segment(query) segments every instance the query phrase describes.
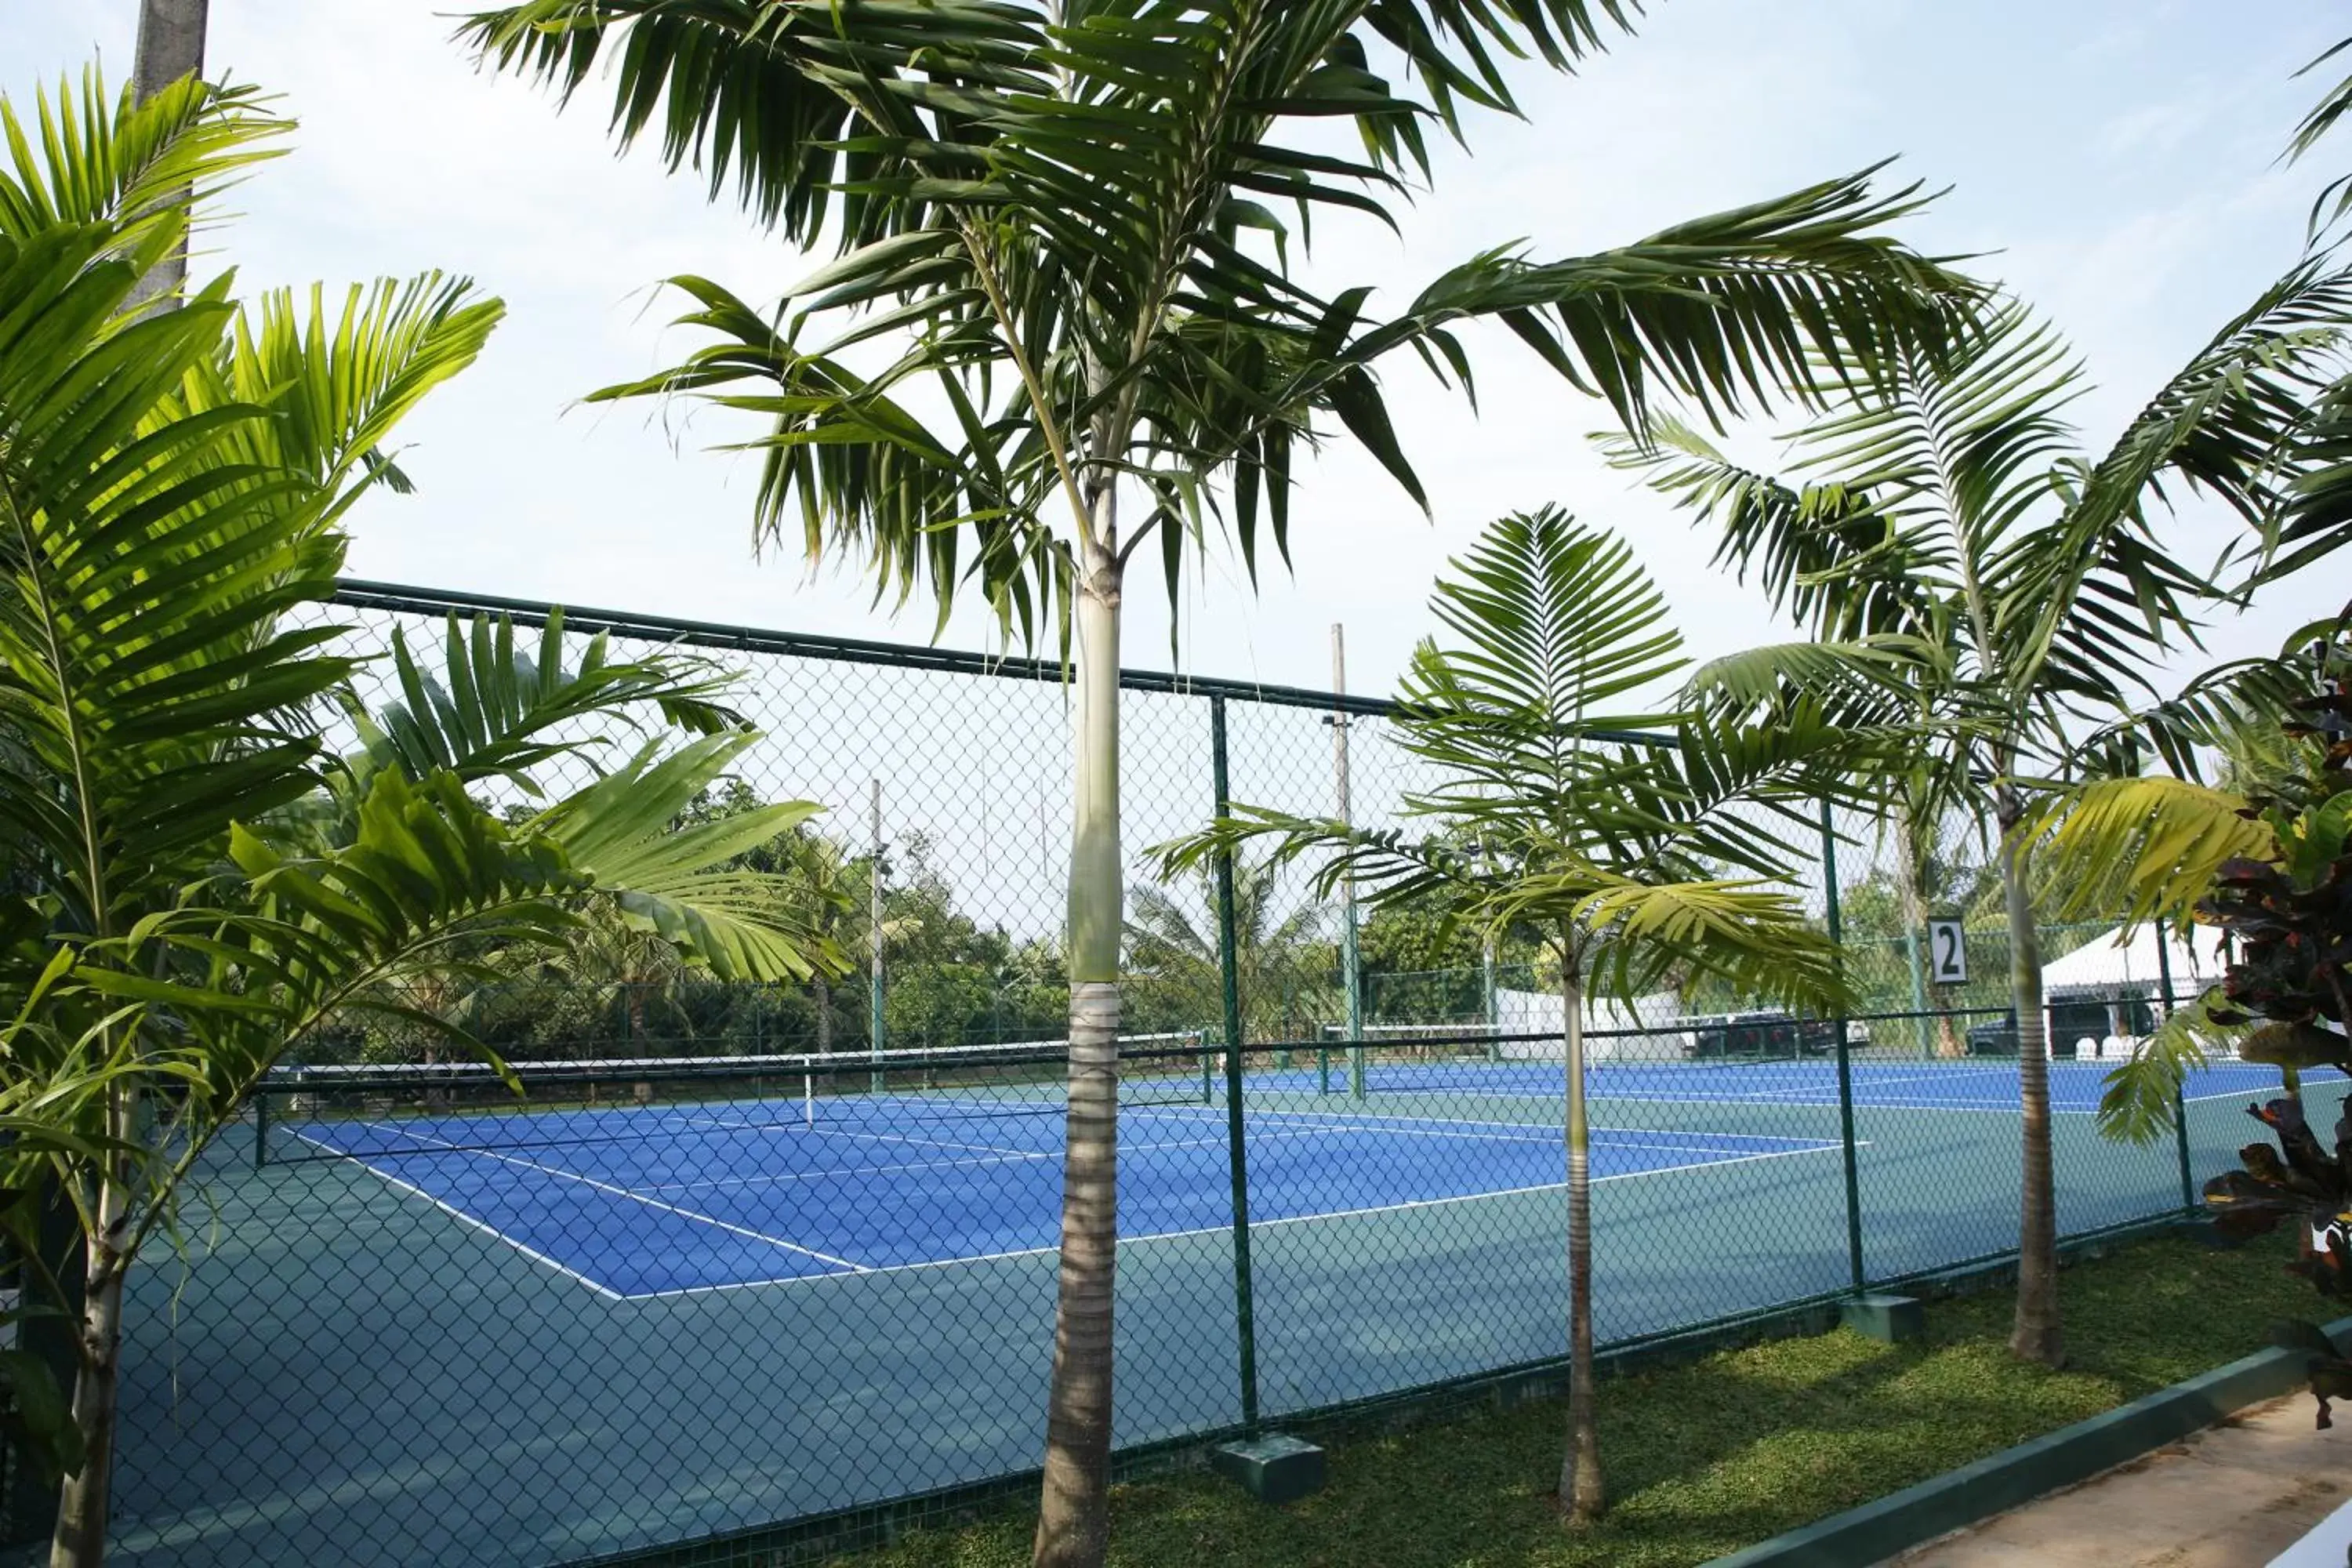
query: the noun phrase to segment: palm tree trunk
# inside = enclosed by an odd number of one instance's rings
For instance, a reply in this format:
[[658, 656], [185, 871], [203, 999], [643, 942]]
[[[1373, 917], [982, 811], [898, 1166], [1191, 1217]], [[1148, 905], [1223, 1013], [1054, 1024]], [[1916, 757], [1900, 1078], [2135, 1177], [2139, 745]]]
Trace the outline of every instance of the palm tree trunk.
[[[1098, 543], [1089, 548], [1076, 596], [1076, 754], [1074, 833], [1068, 911], [1071, 989], [1066, 1142], [1055, 1331], [1040, 1516], [1033, 1547], [1034, 1568], [1101, 1568], [1108, 1547], [1108, 1488], [1113, 1407], [1113, 1294], [1117, 1244], [1118, 1038], [1121, 1004], [1118, 974], [1123, 885], [1119, 834], [1118, 727], [1119, 563]], [[1097, 516], [1108, 511], [1108, 494], [1098, 501]]]
[[[101, 1233], [86, 1243], [88, 1268], [80, 1314], [79, 1364], [70, 1412], [85, 1450], [81, 1471], [64, 1479], [49, 1557], [50, 1568], [100, 1568], [104, 1560], [110, 1501], [111, 1447], [116, 1427], [124, 1276], [129, 1261], [115, 1249], [131, 1219], [129, 1190], [111, 1169], [102, 1177], [98, 1202]], [[128, 1095], [117, 1089], [118, 1105], [109, 1115], [118, 1137], [128, 1128]]]
[[829, 1055], [832, 1050], [833, 1027], [831, 986], [828, 980], [821, 972], [814, 977], [814, 991], [816, 1008], [816, 1050], [819, 1055]]
[[1567, 1442], [1557, 1494], [1563, 1517], [1573, 1525], [1598, 1520], [1607, 1503], [1598, 1447], [1592, 1315], [1590, 1152], [1580, 984], [1573, 947], [1563, 938], [1562, 986], [1570, 1291], [1570, 1360]]
[[[86, 1242], [88, 1265], [80, 1304], [79, 1364], [72, 1395], [71, 1415], [84, 1443], [84, 1467], [62, 1481], [50, 1554], [51, 1568], [100, 1568], [105, 1552], [119, 1382], [124, 1273], [130, 1262], [114, 1247], [130, 1222], [131, 1195], [110, 1161], [98, 1192], [100, 1234]], [[143, 0], [134, 55], [133, 97], [142, 103], [174, 81], [203, 70], [209, 0]], [[129, 305], [160, 300], [156, 309], [170, 309], [185, 278], [184, 243], [135, 284]], [[126, 1140], [132, 1130], [131, 1090], [119, 1086], [110, 1091], [109, 1131]]]
[[2002, 835], [2002, 875], [2011, 952], [2011, 976], [2019, 1047], [2022, 1167], [2019, 1286], [2011, 1349], [2021, 1357], [2055, 1367], [2064, 1360], [2057, 1284], [2056, 1226], [2047, 1037], [2038, 935], [2029, 889], [2030, 848], [2017, 833], [2023, 808], [2012, 791], [2003, 788], [1997, 800], [1997, 816]]
[[[142, 103], [184, 77], [203, 72], [210, 0], [142, 0], [134, 54], [133, 95]], [[186, 265], [184, 243], [158, 263], [135, 287], [128, 303], [134, 308], [152, 300], [176, 298], [184, 285]]]

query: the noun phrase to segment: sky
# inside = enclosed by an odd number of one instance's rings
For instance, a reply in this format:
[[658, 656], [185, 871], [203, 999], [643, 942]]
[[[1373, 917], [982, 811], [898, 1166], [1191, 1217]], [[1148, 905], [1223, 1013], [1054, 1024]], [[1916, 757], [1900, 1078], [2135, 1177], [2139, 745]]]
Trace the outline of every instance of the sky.
[[[2333, 8], [2271, 0], [2219, 5], [2143, 1], [1657, 0], [1638, 32], [1570, 78], [1523, 72], [1524, 121], [1473, 120], [1468, 152], [1448, 146], [1396, 236], [1368, 226], [1326, 226], [1310, 264], [1318, 283], [1370, 282], [1393, 304], [1474, 249], [1521, 240], [1533, 257], [1579, 254], [1893, 157], [1881, 180], [1944, 192], [1899, 232], [1922, 251], [1957, 256], [2033, 301], [2074, 341], [2098, 386], [2076, 409], [2088, 443], [2102, 447], [2162, 378], [2299, 253], [2307, 205], [2352, 143], [2287, 169], [2277, 154], [2318, 84], [2291, 75], [2347, 27]], [[672, 405], [581, 405], [585, 392], [661, 367], [691, 346], [657, 280], [699, 272], [759, 300], [802, 269], [790, 248], [646, 153], [615, 157], [594, 91], [562, 114], [543, 89], [482, 73], [453, 42], [450, 0], [213, 0], [210, 68], [275, 92], [301, 125], [289, 154], [239, 187], [195, 270], [236, 265], [244, 289], [446, 269], [505, 299], [509, 314], [482, 360], [402, 427], [403, 461], [419, 493], [373, 498], [352, 517], [355, 576], [765, 626], [920, 641], [933, 636], [929, 606], [879, 607], [856, 571], [751, 549], [752, 458], [709, 450], [729, 429]], [[1710, 570], [1705, 539], [1589, 449], [1607, 411], [1563, 387], [1505, 335], [1475, 333], [1480, 411], [1406, 365], [1389, 374], [1391, 405], [1433, 498], [1426, 517], [1359, 452], [1339, 442], [1307, 469], [1294, 508], [1294, 573], [1275, 566], [1254, 589], [1230, 554], [1209, 558], [1183, 582], [1176, 662], [1192, 672], [1316, 687], [1330, 680], [1330, 625], [1347, 626], [1350, 689], [1385, 691], [1430, 624], [1423, 606], [1433, 574], [1499, 513], [1553, 502], [1624, 533], [1661, 583], [1696, 655], [1727, 652], [1777, 635], [1755, 593]], [[0, 0], [0, 89], [15, 99], [96, 58], [118, 82], [131, 65], [135, 0]], [[2269, 651], [2284, 629], [2342, 601], [2316, 574], [2211, 633], [2217, 654]], [[1129, 592], [1129, 665], [1170, 663], [1169, 609], [1154, 569]], [[962, 608], [939, 640], [993, 647], [984, 614]], [[2200, 556], [2221, 525], [2191, 518], [2181, 533]]]

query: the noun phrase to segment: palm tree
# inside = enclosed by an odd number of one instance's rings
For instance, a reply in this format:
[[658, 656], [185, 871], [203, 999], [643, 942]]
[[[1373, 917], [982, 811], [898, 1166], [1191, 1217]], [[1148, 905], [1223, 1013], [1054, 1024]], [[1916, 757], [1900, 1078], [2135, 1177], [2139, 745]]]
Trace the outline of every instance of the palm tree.
[[[1159, 982], [1183, 998], [1192, 1019], [1216, 1015], [1223, 967], [1216, 927], [1194, 917], [1166, 888], [1143, 883], [1128, 895], [1135, 911], [1125, 926], [1125, 965], [1129, 975]], [[1247, 1005], [1276, 994], [1282, 978], [1294, 976], [1301, 967], [1300, 949], [1317, 941], [1323, 930], [1323, 910], [1309, 903], [1282, 916], [1278, 908], [1279, 869], [1264, 860], [1236, 865], [1234, 877], [1234, 961], [1238, 991]], [[1215, 893], [1205, 871], [1198, 879], [1203, 911], [1213, 909]]]
[[[73, 1214], [81, 1284], [69, 1421], [55, 1436], [67, 1473], [50, 1556], [55, 1568], [90, 1568], [103, 1558], [125, 1282], [150, 1238], [175, 1221], [185, 1182], [282, 1053], [333, 1020], [371, 1013], [436, 1026], [459, 1049], [479, 1043], [399, 1000], [409, 984], [469, 967], [484, 949], [560, 950], [587, 908], [609, 904], [717, 968], [750, 978], [801, 977], [833, 956], [769, 917], [770, 890], [724, 868], [746, 839], [788, 830], [816, 808], [791, 802], [741, 823], [670, 832], [671, 819], [752, 741], [731, 725], [677, 745], [667, 726], [582, 788], [504, 821], [468, 792], [625, 733], [628, 706], [668, 687], [672, 716], [719, 725], [703, 680], [668, 664], [602, 686], [603, 702], [540, 703], [562, 639], [551, 625], [536, 661], [517, 653], [510, 626], [453, 641], [445, 706], [376, 715], [357, 752], [337, 758], [321, 743], [320, 708], [351, 703], [354, 661], [325, 650], [346, 628], [287, 625], [288, 614], [330, 599], [345, 548], [337, 522], [357, 494], [389, 477], [376, 445], [404, 411], [476, 357], [499, 307], [433, 278], [354, 295], [340, 316], [300, 317], [286, 296], [241, 312], [224, 276], [162, 312], [144, 307], [137, 286], [185, 240], [189, 209], [281, 131], [249, 91], [218, 91], [187, 77], [145, 100], [110, 99], [94, 72], [80, 95], [41, 105], [51, 133], [0, 177], [0, 690], [11, 733], [0, 755], [0, 810], [20, 871], [0, 897], [0, 983], [11, 999], [0, 1041], [0, 1187], [58, 1191]], [[14, 1256], [49, 1300], [69, 1304], [73, 1258], [47, 1254], [12, 1205]], [[588, 731], [551, 740], [544, 716], [558, 710]], [[29, 144], [3, 101], [0, 121], [20, 151]]]
[[[1500, 520], [1439, 584], [1431, 605], [1448, 638], [1422, 645], [1402, 684], [1394, 728], [1399, 746], [1436, 772], [1440, 782], [1405, 798], [1403, 816], [1422, 835], [1236, 806], [1233, 817], [1162, 850], [1169, 870], [1197, 867], [1259, 838], [1272, 841], [1265, 866], [1311, 859], [1318, 892], [1352, 883], [1374, 907], [1433, 900], [1474, 931], [1539, 930], [1559, 966], [1562, 998], [1571, 1367], [1569, 1430], [1558, 1501], [1571, 1521], [1597, 1518], [1605, 1502], [1594, 1409], [1590, 1157], [1583, 1032], [1586, 999], [1595, 990], [1630, 1000], [1671, 973], [1720, 979], [1743, 994], [1825, 1007], [1843, 995], [1832, 946], [1788, 890], [1793, 852], [1773, 827], [1807, 831], [1807, 802], [1856, 742], [1799, 711], [1751, 729], [1714, 723], [1677, 705], [1664, 713], [1607, 710], [1641, 693], [1665, 697], [1684, 661], [1662, 597], [1622, 542], [1549, 510]], [[1626, 732], [1664, 723], [1675, 727], [1671, 746], [1628, 745]]]
[[[2175, 697], [2124, 718], [2083, 742], [2094, 775], [2053, 794], [2032, 826], [2044, 881], [2056, 892], [2061, 917], [2119, 920], [2126, 931], [2147, 921], [2181, 930], [2221, 887], [2232, 862], [2283, 863], [2306, 877], [2326, 857], [2298, 866], [2281, 849], [2283, 826], [2294, 833], [2295, 795], [2326, 770], [2328, 747], [2343, 737], [2324, 733], [2312, 694], [2336, 691], [2352, 675], [2352, 614], [2291, 631], [2276, 655], [2226, 663], [2194, 679]], [[2221, 997], [2212, 993], [2168, 1008], [2159, 1026], [2110, 1078], [2100, 1112], [2103, 1131], [2132, 1142], [2147, 1141], [2174, 1125], [2176, 1094], [2187, 1071], [2241, 1032], [2211, 1016]], [[2150, 755], [2168, 771], [2142, 773]], [[2284, 804], [2284, 816], [2264, 808]]]
[[1915, 741], [1898, 774], [1925, 822], [1957, 814], [1996, 827], [2021, 1062], [2022, 1184], [2020, 1278], [2012, 1350], [2050, 1365], [2063, 1361], [2043, 1006], [2029, 824], [2051, 773], [2077, 753], [2074, 715], [2126, 708], [2168, 639], [2189, 629], [2208, 583], [2165, 553], [2150, 516], [2171, 485], [2201, 487], [2256, 522], [2271, 515], [2281, 496], [2273, 459], [2352, 321], [2352, 273], [2312, 260], [2284, 276], [2175, 374], [2095, 461], [2076, 453], [2063, 410], [2081, 391], [2082, 371], [2061, 339], [2014, 301], [1996, 311], [1980, 335], [1943, 360], [1904, 355], [1896, 377], [1795, 436], [1799, 478], [1783, 479], [1741, 468], [1688, 429], [1672, 428], [1665, 447], [1643, 450], [1610, 441], [1621, 461], [1650, 471], [1654, 486], [1721, 529], [1719, 557], [1760, 578], [1776, 605], [1814, 637], [1719, 660], [1701, 676], [1724, 701], [1748, 709], [1798, 693], [1848, 722], [1908, 730]]
[[[495, 65], [577, 89], [610, 54], [622, 140], [656, 126], [671, 165], [693, 164], [796, 246], [835, 258], [762, 308], [705, 279], [677, 279], [712, 343], [673, 370], [604, 395], [698, 392], [768, 421], [758, 533], [866, 556], [884, 595], [933, 595], [942, 614], [968, 577], [1009, 627], [1075, 640], [1077, 734], [1069, 918], [1071, 1062], [1061, 1276], [1036, 1561], [1087, 1565], [1102, 1560], [1109, 1435], [1120, 900], [1118, 667], [1121, 605], [1138, 552], [1159, 557], [1172, 595], [1182, 554], [1226, 526], [1253, 571], [1265, 536], [1286, 550], [1293, 458], [1338, 423], [1419, 501], [1423, 493], [1386, 414], [1377, 367], [1399, 351], [1467, 382], [1460, 321], [1498, 318], [1563, 377], [1638, 422], [1656, 384], [1722, 406], [1810, 380], [1807, 343], [1864, 373], [1895, 345], [1938, 336], [1961, 282], [1874, 232], [1913, 205], [1873, 198], [1859, 176], [1690, 223], [1601, 256], [1535, 262], [1515, 248], [1482, 254], [1439, 276], [1396, 317], [1377, 319], [1364, 288], [1318, 295], [1295, 278], [1286, 217], [1356, 211], [1390, 225], [1408, 175], [1426, 173], [1425, 125], [1462, 132], [1465, 108], [1513, 109], [1501, 58], [1528, 55], [1565, 68], [1629, 18], [1619, 0], [525, 0], [472, 19], [466, 34]], [[1336, 118], [1353, 122], [1361, 153], [1304, 151], [1291, 133]], [[1381, 57], [1411, 76], [1411, 91], [1375, 73]]]

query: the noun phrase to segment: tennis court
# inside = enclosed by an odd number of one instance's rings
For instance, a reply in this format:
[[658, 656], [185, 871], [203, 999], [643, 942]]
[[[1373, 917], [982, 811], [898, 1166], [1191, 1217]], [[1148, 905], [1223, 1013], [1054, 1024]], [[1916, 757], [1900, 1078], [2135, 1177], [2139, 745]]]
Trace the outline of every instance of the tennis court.
[[[433, 1559], [562, 1564], [1018, 1471], [1036, 1463], [1050, 1342], [1062, 1125], [1054, 1063], [994, 1073], [868, 1074], [845, 1063], [813, 1090], [800, 1076], [638, 1085], [624, 1068], [513, 1100], [504, 1089], [278, 1093], [266, 1133], [268, 1163], [225, 1146], [205, 1172], [207, 1208], [186, 1260], [142, 1278], [127, 1366], [119, 1546], [144, 1568], [222, 1562], [373, 1566]], [[1567, 1347], [1559, 1064], [1374, 1052], [1355, 1099], [1344, 1050], [1296, 1049], [1251, 1048], [1243, 1079], [1256, 1378], [1268, 1419], [1561, 1355]], [[1833, 1062], [1601, 1063], [1593, 1068], [1595, 1309], [1600, 1337], [1617, 1342], [1841, 1290], [1851, 1282], [1843, 1132]], [[1236, 1418], [1239, 1342], [1225, 1075], [1198, 1052], [1138, 1065], [1123, 1093], [1117, 1441], [1128, 1446], [1227, 1426]], [[1864, 1267], [1877, 1281], [2013, 1247], [2017, 1220], [2015, 1064], [1857, 1059], [1853, 1127]], [[2100, 1064], [2053, 1066], [2060, 1224], [2070, 1234], [2179, 1210], [2183, 1198], [2177, 1151], [2113, 1145], [2095, 1131]], [[2275, 1090], [2263, 1069], [2224, 1064], [2190, 1083], [2190, 1160], [2201, 1176], [2246, 1140], [2242, 1104]]]
[[[931, 1096], [872, 1094], [804, 1101], [350, 1121], [300, 1133], [315, 1148], [356, 1161], [387, 1183], [444, 1209], [607, 1296], [628, 1299], [950, 1264], [1052, 1250], [1060, 1216], [1062, 1107], [1048, 1100], [960, 1103]], [[1526, 1121], [1384, 1112], [1397, 1100], [1384, 1095], [1380, 1108], [1265, 1111], [1245, 1119], [1253, 1220], [1259, 1225], [1368, 1214], [1556, 1187], [1563, 1179], [1565, 1143], [1558, 1130]], [[1139, 1240], [1229, 1231], [1232, 1213], [1228, 1128], [1222, 1106], [1150, 1103], [1128, 1108], [1121, 1121], [1122, 1237]], [[1833, 1142], [1766, 1135], [1600, 1128], [1592, 1137], [1596, 1180], [1801, 1155], [1835, 1157]]]

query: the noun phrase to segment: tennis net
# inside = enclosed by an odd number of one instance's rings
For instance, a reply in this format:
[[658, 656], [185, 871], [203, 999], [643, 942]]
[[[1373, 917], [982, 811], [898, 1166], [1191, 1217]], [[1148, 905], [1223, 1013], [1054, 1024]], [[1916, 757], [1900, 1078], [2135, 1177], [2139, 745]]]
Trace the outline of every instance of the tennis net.
[[[319, 1065], [278, 1068], [255, 1095], [256, 1164], [407, 1153], [487, 1152], [673, 1137], [685, 1131], [740, 1131], [877, 1128], [897, 1123], [1060, 1115], [1066, 1110], [1067, 1041], [1047, 1040], [942, 1048], [704, 1058], [614, 1058], [509, 1062], [504, 1075], [486, 1062]], [[1121, 1104], [1204, 1104], [1222, 1095], [1221, 1054], [1197, 1030], [1121, 1037]]]

